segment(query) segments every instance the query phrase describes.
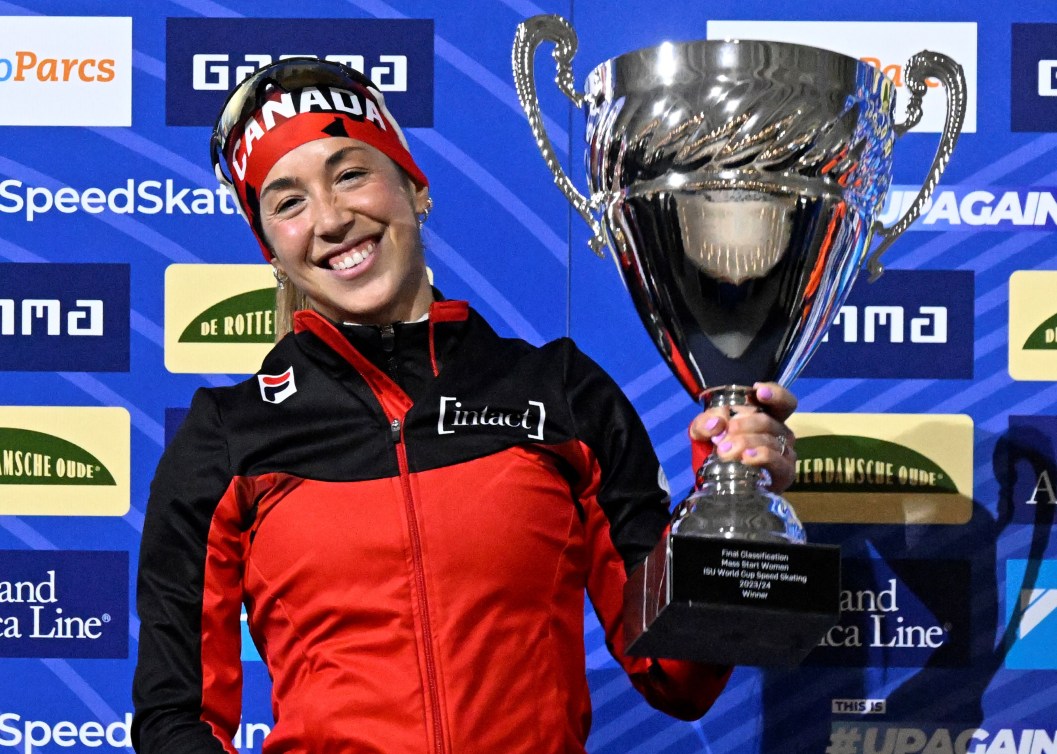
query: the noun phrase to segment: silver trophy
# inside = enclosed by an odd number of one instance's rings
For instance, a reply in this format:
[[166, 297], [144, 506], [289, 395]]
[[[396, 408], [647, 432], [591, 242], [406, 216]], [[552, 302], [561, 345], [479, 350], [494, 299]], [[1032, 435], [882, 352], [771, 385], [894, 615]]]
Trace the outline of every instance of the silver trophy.
[[[607, 238], [638, 314], [661, 354], [686, 390], [706, 407], [727, 406], [733, 412], [758, 410], [751, 384], [766, 379], [789, 385], [817, 348], [865, 262], [874, 278], [882, 273], [880, 256], [920, 213], [947, 164], [964, 119], [966, 96], [962, 69], [945, 55], [924, 51], [911, 58], [903, 75], [910, 97], [904, 122], [894, 122], [895, 84], [874, 67], [842, 54], [801, 45], [749, 40], [666, 43], [607, 60], [589, 74], [583, 94], [575, 90], [571, 64], [577, 37], [564, 18], [551, 15], [532, 17], [518, 26], [513, 52], [514, 80], [537, 143], [561, 190], [591, 227], [590, 247], [598, 254]], [[792, 664], [802, 659], [839, 618], [840, 548], [806, 543], [804, 530], [790, 504], [769, 490], [767, 472], [735, 462], [719, 462], [714, 454], [697, 473], [697, 489], [682, 503], [665, 538], [629, 578], [625, 591], [625, 644], [632, 654], [751, 665]], [[889, 229], [876, 222], [890, 183], [893, 143], [919, 121], [928, 76], [940, 80], [947, 92], [947, 120], [926, 182], [905, 215]], [[586, 113], [588, 197], [581, 195], [561, 167], [542, 124], [533, 75], [535, 51], [543, 41], [553, 42], [559, 89]], [[873, 235], [882, 239], [866, 262]]]

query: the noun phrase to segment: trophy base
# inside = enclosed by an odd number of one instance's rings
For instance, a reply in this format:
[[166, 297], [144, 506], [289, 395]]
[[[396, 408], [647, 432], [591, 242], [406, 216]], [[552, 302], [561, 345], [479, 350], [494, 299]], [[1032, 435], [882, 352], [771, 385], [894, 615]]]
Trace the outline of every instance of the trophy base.
[[630, 577], [624, 588], [626, 653], [633, 655], [735, 665], [786, 666], [798, 664], [840, 618], [840, 547], [829, 545], [780, 543], [681, 535], [668, 533]]

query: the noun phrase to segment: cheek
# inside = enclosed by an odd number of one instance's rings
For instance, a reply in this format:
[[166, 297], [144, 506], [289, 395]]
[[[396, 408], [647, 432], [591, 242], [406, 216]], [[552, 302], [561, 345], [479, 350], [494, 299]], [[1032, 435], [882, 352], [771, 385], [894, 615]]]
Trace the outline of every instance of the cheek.
[[264, 231], [265, 239], [277, 257], [283, 262], [283, 257], [300, 250], [304, 247], [305, 229], [297, 222], [289, 221], [264, 225]]

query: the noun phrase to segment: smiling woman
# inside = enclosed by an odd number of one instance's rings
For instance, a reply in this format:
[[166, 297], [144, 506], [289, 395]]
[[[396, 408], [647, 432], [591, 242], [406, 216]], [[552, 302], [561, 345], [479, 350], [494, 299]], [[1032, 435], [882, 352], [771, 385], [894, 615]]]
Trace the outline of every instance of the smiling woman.
[[413, 321], [425, 315], [433, 299], [415, 217], [425, 212], [429, 189], [415, 186], [397, 165], [377, 149], [351, 139], [341, 137], [308, 142], [288, 152], [270, 169], [261, 192], [261, 224], [265, 241], [274, 254], [272, 266], [306, 296], [311, 306], [332, 320], [381, 325], [399, 321]]
[[[296, 58], [262, 69], [235, 90], [220, 116], [212, 143], [217, 176], [231, 186], [279, 282], [278, 342], [254, 378], [230, 388], [202, 389], [159, 465], [145, 519], [138, 586], [141, 626], [133, 735], [138, 752], [234, 752], [241, 702], [240, 617], [244, 603], [251, 635], [272, 678], [276, 724], [263, 745], [264, 754], [355, 751], [583, 754], [591, 720], [583, 641], [584, 592], [589, 593], [615, 657], [650, 704], [684, 719], [703, 715], [726, 683], [730, 668], [625, 655], [622, 595], [627, 573], [653, 549], [670, 519], [668, 489], [643, 425], [616, 384], [566, 338], [539, 347], [498, 336], [466, 302], [445, 300], [428, 283], [419, 227], [430, 209], [429, 184], [371, 81], [336, 64]], [[726, 432], [718, 453], [768, 468], [780, 489], [792, 478], [795, 456], [784, 423], [796, 400], [778, 386], [761, 387], [760, 396], [774, 414], [700, 416], [690, 433], [701, 442]]]

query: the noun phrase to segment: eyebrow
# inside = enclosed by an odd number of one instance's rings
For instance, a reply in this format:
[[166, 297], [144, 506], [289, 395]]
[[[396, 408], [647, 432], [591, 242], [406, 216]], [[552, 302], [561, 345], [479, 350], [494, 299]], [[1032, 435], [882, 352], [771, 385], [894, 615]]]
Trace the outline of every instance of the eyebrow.
[[331, 170], [352, 152], [366, 152], [365, 148], [357, 145], [348, 145], [331, 154], [325, 161], [324, 166], [326, 170]]
[[270, 191], [277, 191], [293, 187], [297, 185], [297, 181], [292, 178], [286, 177], [281, 177], [272, 181], [265, 186], [260, 193], [259, 200], [262, 200]]

